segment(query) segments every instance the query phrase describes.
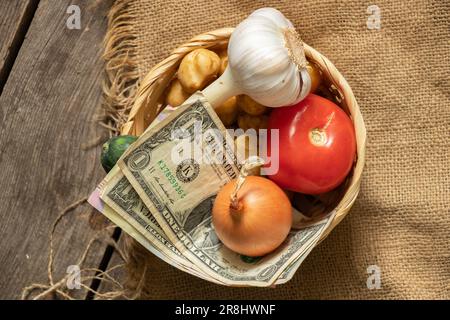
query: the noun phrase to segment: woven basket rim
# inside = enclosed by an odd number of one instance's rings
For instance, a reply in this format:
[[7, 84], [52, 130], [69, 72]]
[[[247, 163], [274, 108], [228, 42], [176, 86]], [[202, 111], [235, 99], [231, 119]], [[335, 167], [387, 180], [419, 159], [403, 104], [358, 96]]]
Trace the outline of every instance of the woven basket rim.
[[[153, 67], [140, 81], [135, 98], [126, 123], [121, 128], [120, 134], [140, 135], [155, 118], [161, 109], [158, 102], [165, 89], [172, 79], [181, 60], [186, 54], [198, 48], [209, 48], [221, 45], [226, 45], [234, 28], [221, 28], [196, 36], [176, 49], [165, 59]], [[314, 48], [304, 43], [305, 53], [308, 59], [318, 65], [323, 73], [340, 94], [341, 105], [350, 115], [355, 128], [357, 148], [357, 156], [348, 187], [342, 199], [335, 208], [336, 214], [333, 220], [322, 235], [320, 241], [324, 240], [332, 230], [348, 213], [355, 201], [359, 192], [362, 173], [365, 161], [366, 131], [364, 121], [352, 89], [346, 80], [331, 61]]]

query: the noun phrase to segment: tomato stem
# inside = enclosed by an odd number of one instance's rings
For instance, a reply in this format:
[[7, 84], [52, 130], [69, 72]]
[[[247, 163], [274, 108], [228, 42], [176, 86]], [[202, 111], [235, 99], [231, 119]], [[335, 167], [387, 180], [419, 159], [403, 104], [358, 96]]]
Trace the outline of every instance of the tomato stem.
[[316, 146], [323, 146], [326, 144], [327, 140], [327, 136], [326, 132], [322, 129], [318, 128], [315, 128], [311, 130], [309, 134], [309, 138], [311, 143]]
[[336, 112], [332, 112], [328, 117], [326, 124], [321, 128], [315, 128], [310, 131], [309, 135], [310, 141], [313, 145], [318, 146], [324, 146], [327, 142], [328, 138], [326, 132], [326, 130], [329, 126], [334, 118]]

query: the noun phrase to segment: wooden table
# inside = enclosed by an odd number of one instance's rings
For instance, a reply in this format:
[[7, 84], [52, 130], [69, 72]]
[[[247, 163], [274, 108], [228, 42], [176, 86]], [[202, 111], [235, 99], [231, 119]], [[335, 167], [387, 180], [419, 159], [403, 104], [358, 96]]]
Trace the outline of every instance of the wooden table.
[[[104, 175], [99, 159], [100, 147], [84, 149], [82, 144], [100, 136], [106, 139], [106, 132], [93, 120], [101, 105], [103, 69], [102, 52], [102, 43], [107, 27], [107, 14], [113, 0], [1, 0], [0, 5], [0, 188], [0, 299], [18, 299], [24, 287], [35, 282], [46, 283], [49, 248], [49, 235], [53, 222], [64, 208], [78, 199], [88, 195]], [[88, 241], [105, 221], [87, 205], [82, 205], [62, 220], [55, 234], [54, 248], [56, 253], [54, 267], [56, 280], [64, 276], [69, 266], [77, 262]], [[98, 244], [88, 257], [90, 265], [103, 269], [107, 266], [111, 257], [111, 251], [106, 244]], [[81, 10], [81, 29], [69, 29], [65, 24], [70, 15], [66, 9], [71, 5], [78, 5]], [[76, 297], [83, 299], [93, 297], [84, 293]], [[94, 281], [91, 286], [97, 287], [100, 282]]]

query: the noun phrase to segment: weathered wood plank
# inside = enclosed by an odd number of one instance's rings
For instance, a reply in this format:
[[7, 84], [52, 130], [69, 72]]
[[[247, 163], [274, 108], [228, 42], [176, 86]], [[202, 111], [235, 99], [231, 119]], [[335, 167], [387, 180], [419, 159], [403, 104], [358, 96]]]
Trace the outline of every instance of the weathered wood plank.
[[39, 0], [4, 0], [0, 2], [0, 94], [5, 83], [24, 38], [27, 30], [38, 4]]
[[[0, 239], [0, 263], [2, 271], [0, 275], [0, 298], [19, 298], [23, 287], [34, 282], [47, 282], [48, 235], [53, 222], [63, 208], [79, 198], [87, 195], [101, 179], [103, 175], [99, 160], [99, 148], [83, 151], [82, 143], [104, 133], [92, 120], [101, 99], [102, 65], [101, 59], [103, 38], [106, 31], [107, 22], [106, 15], [113, 1], [66, 0], [62, 1], [41, 0], [26, 37], [0, 98], [0, 171], [2, 175], [0, 182]], [[95, 232], [89, 222], [92, 217], [87, 205], [64, 218], [58, 229], [55, 241], [56, 256], [54, 266], [56, 279], [65, 274], [68, 266], [77, 262], [87, 242]], [[67, 7], [74, 4], [81, 8], [81, 30], [70, 30], [66, 27]], [[99, 245], [89, 259], [98, 267], [104, 253], [105, 245]]]

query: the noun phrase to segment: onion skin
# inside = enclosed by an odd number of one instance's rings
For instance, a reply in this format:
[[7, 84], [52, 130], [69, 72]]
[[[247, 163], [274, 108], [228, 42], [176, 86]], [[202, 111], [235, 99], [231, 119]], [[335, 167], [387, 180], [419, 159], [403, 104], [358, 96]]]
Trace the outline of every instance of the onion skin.
[[291, 228], [292, 222], [292, 217], [291, 204], [284, 191], [271, 181], [266, 178], [255, 176], [248, 176], [237, 194], [238, 200], [237, 210], [232, 207], [230, 197], [234, 190], [236, 185], [236, 179], [231, 181], [222, 187], [215, 200], [212, 212], [213, 224], [217, 235], [224, 245], [237, 253], [252, 257], [265, 255], [278, 247], [286, 238]]

